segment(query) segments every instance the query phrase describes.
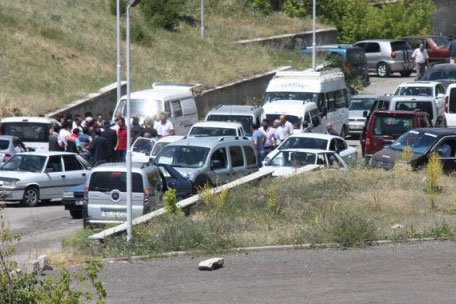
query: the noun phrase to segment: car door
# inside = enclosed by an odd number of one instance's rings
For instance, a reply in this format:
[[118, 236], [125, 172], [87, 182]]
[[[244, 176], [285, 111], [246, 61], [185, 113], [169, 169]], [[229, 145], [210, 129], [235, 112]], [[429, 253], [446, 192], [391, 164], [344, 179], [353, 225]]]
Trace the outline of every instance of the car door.
[[247, 174], [246, 170], [245, 169], [245, 164], [244, 155], [241, 146], [230, 146], [229, 149], [230, 161], [232, 170], [231, 175], [231, 180], [234, 180], [242, 177]]
[[233, 179], [231, 175], [231, 168], [229, 167], [227, 154], [227, 150], [225, 147], [221, 147], [214, 150], [211, 155], [210, 160], [210, 170], [214, 178], [213, 181], [216, 185], [226, 183]]
[[62, 158], [63, 158], [65, 175], [64, 182], [66, 186], [73, 186], [82, 184], [86, 182], [87, 172], [83, 166], [78, 160], [75, 155], [63, 155]]
[[368, 65], [369, 70], [373, 70], [375, 71], [380, 60], [380, 56], [381, 52], [380, 51], [380, 47], [379, 43], [375, 42], [367, 42], [365, 46], [365, 53]]
[[46, 178], [42, 185], [40, 183], [40, 199], [46, 199], [61, 198], [63, 194], [64, 188], [66, 187], [65, 182], [65, 173], [63, 167], [61, 155], [53, 155], [49, 156], [45, 167], [45, 172]]
[[432, 152], [436, 152], [438, 154], [443, 165], [443, 170], [448, 173], [448, 172], [452, 172], [456, 170], [456, 136], [448, 136], [443, 138], [436, 144], [432, 150]]
[[337, 152], [344, 161], [348, 163], [356, 161], [357, 155], [356, 149], [352, 148], [347, 145], [346, 141], [340, 138], [335, 138], [336, 144], [336, 148]]

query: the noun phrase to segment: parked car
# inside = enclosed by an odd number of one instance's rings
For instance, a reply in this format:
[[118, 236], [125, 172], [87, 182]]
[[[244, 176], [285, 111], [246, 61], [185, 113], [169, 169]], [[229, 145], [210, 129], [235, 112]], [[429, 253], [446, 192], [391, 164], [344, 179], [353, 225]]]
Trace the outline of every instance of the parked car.
[[25, 147], [23, 143], [21, 142], [19, 138], [13, 136], [7, 135], [0, 135], [0, 163], [8, 161], [9, 159], [17, 153], [17, 150], [15, 146], [15, 143], [23, 148]]
[[244, 129], [242, 124], [237, 122], [230, 122], [208, 121], [200, 122], [194, 124], [190, 129], [187, 136], [190, 137], [206, 137], [211, 136], [209, 137], [232, 136], [244, 136], [245, 134]]
[[[167, 83], [153, 83], [152, 89], [144, 90], [131, 93], [130, 106], [130, 111], [131, 117], [138, 117], [141, 124], [146, 117], [150, 117], [159, 116], [161, 112], [167, 112], [169, 115], [169, 119], [173, 124], [176, 135], [183, 135], [187, 134], [189, 128], [198, 121], [197, 109], [193, 91], [198, 86], [185, 84]], [[124, 116], [126, 115], [126, 105], [127, 97], [123, 96], [117, 103], [116, 107], [113, 114], [120, 113]], [[114, 123], [114, 115], [113, 117], [113, 125]]]
[[429, 116], [426, 112], [408, 111], [379, 111], [372, 113], [367, 124], [364, 141], [364, 145], [362, 149], [364, 156], [368, 158], [385, 147], [392, 144], [395, 140], [408, 131], [415, 128], [426, 127], [430, 127]]
[[444, 113], [445, 126], [448, 127], [455, 128], [456, 126], [456, 84], [450, 84], [447, 89], [446, 91], [445, 104], [445, 115]]
[[1, 120], [1, 134], [13, 136], [19, 138], [24, 144], [28, 151], [47, 152], [49, 147], [49, 130], [58, 122], [54, 119], [45, 117], [6, 117]]
[[169, 165], [157, 165], [161, 172], [166, 182], [166, 188], [172, 188], [176, 190], [176, 194], [179, 199], [185, 198], [191, 195], [193, 190], [193, 186], [191, 181], [183, 176], [175, 169]]
[[444, 87], [447, 88], [449, 84], [456, 83], [456, 64], [437, 64], [430, 68], [426, 70], [426, 71], [421, 79], [421, 80], [428, 81], [437, 81], [443, 84]]
[[432, 126], [439, 126], [443, 123], [444, 109], [444, 102], [437, 103], [433, 97], [419, 96], [394, 96], [391, 100], [389, 106], [389, 111], [420, 111], [425, 112], [429, 114], [429, 119]]
[[135, 141], [132, 146], [132, 162], [137, 163], [147, 163], [151, 162], [152, 155], [153, 149], [158, 140], [157, 138], [152, 138], [138, 137]]
[[25, 205], [32, 207], [37, 205], [40, 201], [48, 201], [52, 199], [61, 199], [65, 188], [77, 185], [84, 183], [91, 167], [82, 157], [73, 153], [61, 152], [27, 152], [23, 153], [18, 153], [0, 167], [0, 198], [10, 203], [21, 202]]
[[206, 121], [234, 122], [241, 123], [245, 133], [245, 135], [250, 136], [252, 135], [252, 123], [257, 123], [255, 124], [260, 125], [264, 115], [261, 107], [246, 105], [219, 105], [213, 109], [208, 113], [206, 117]]
[[327, 134], [315, 133], [302, 133], [300, 134], [294, 134], [285, 139], [278, 147], [267, 155], [264, 161], [266, 163], [282, 150], [287, 149], [305, 149], [312, 150], [310, 149], [329, 151], [337, 152], [344, 160], [344, 161], [348, 163], [356, 161], [357, 157], [357, 152], [356, 148], [349, 146], [343, 138]]
[[394, 40], [381, 39], [377, 40], [368, 40], [360, 41], [354, 44], [355, 45], [364, 49], [367, 59], [369, 71], [376, 72], [379, 77], [388, 77], [391, 73], [398, 72], [404, 77], [410, 76], [413, 68], [413, 64], [411, 56], [413, 51], [407, 43], [403, 40]]
[[344, 160], [335, 152], [323, 150], [307, 149], [301, 149], [283, 149], [267, 162], [264, 165], [260, 170], [265, 170], [270, 168], [274, 169], [272, 176], [287, 176], [315, 170], [321, 168], [333, 168], [347, 170], [348, 166]]
[[412, 150], [412, 157], [409, 164], [416, 169], [424, 167], [427, 164], [430, 154], [434, 152], [438, 153], [443, 166], [443, 170], [448, 173], [456, 170], [456, 129], [448, 128], [425, 128], [421, 129], [414, 129], [404, 134], [400, 137], [390, 146], [384, 148], [373, 155], [370, 165], [375, 168], [392, 169], [396, 161], [401, 158], [401, 154], [406, 146]]
[[258, 164], [253, 142], [247, 138], [235, 137], [203, 137], [201, 138], [187, 138], [177, 142], [172, 143], [163, 148], [155, 160], [156, 165], [169, 165], [173, 167], [181, 174], [193, 182], [194, 191], [198, 190], [206, 184], [213, 186], [223, 184], [234, 180], [259, 170], [258, 169]]
[[[126, 191], [126, 168], [125, 163], [106, 163], [93, 168], [85, 184], [85, 191], [83, 209], [84, 226], [95, 224], [114, 224], [123, 223], [126, 219], [127, 210], [126, 205], [127, 192]], [[133, 164], [132, 169], [132, 217], [134, 218], [145, 214], [152, 210], [159, 208], [162, 204], [161, 200], [163, 195], [166, 190], [166, 182], [157, 166], [146, 166], [138, 164]]]
[[[321, 45], [316, 47], [317, 54], [325, 54], [328, 56], [337, 56], [342, 59], [342, 62], [345, 68], [349, 69], [353, 74], [357, 76], [364, 86], [368, 86], [370, 83], [369, 72], [367, 63], [367, 59], [364, 51], [362, 48], [348, 44], [337, 44], [333, 45]], [[307, 55], [311, 55], [313, 51], [313, 47], [306, 47], [301, 49], [301, 53]]]
[[442, 112], [444, 108], [445, 98], [445, 89], [443, 85], [439, 82], [433, 81], [414, 81], [410, 82], [406, 82], [399, 85], [396, 90], [394, 94], [396, 96], [422, 96], [433, 97], [435, 101], [436, 105], [440, 112]]
[[410, 36], [402, 38], [410, 45], [412, 49], [418, 48], [420, 44], [423, 44], [428, 53], [429, 57], [429, 61], [431, 64], [440, 63], [445, 63], [449, 62], [449, 40], [446, 38], [441, 36], [423, 35], [417, 35], [413, 36]]
[[150, 162], [151, 164], [155, 159], [156, 157], [165, 146], [169, 144], [183, 139], [185, 136], [176, 135], [174, 136], [169, 136], [163, 137], [158, 140], [154, 146], [151, 153]]
[[70, 213], [70, 214], [73, 219], [82, 219], [82, 212], [84, 201], [84, 188], [85, 190], [84, 184], [79, 184], [81, 185], [72, 186], [64, 189], [62, 201], [66, 211], [67, 209]]
[[355, 95], [350, 98], [349, 104], [350, 102], [349, 111], [349, 135], [357, 135], [361, 134], [364, 127], [366, 118], [369, 114], [370, 109], [377, 98], [377, 96], [369, 95]]

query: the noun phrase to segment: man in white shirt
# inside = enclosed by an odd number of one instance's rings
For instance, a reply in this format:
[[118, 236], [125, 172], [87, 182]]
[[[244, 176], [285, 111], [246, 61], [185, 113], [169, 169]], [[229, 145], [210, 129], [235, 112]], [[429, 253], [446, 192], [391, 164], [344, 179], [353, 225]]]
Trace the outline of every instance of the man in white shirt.
[[428, 62], [429, 57], [426, 49], [425, 49], [423, 44], [421, 43], [417, 49], [413, 52], [412, 57], [414, 59], [415, 63], [415, 69], [417, 74], [416, 76], [416, 80], [420, 80], [424, 73]]
[[67, 146], [68, 142], [68, 138], [71, 134], [70, 132], [72, 124], [65, 120], [62, 125], [62, 127], [59, 132], [58, 137], [58, 144], [60, 147], [62, 151], [66, 151]]
[[281, 115], [280, 118], [280, 124], [282, 128], [281, 132], [283, 133], [283, 139], [280, 140], [282, 140], [286, 139], [288, 137], [293, 134], [294, 130], [292, 123], [286, 120], [286, 115]]
[[175, 132], [173, 124], [168, 119], [167, 113], [163, 112], [160, 116], [160, 121], [157, 125], [157, 127], [156, 129], [159, 136], [162, 137], [173, 135], [175, 134]]

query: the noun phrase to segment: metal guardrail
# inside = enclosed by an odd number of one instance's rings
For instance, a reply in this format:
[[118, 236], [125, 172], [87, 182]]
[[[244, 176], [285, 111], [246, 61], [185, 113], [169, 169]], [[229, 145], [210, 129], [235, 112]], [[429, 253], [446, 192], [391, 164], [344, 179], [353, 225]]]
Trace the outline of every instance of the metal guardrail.
[[[211, 190], [213, 194], [219, 193], [225, 189], [231, 189], [236, 187], [265, 177], [272, 176], [274, 169], [264, 169], [231, 182], [220, 186], [215, 188]], [[107, 237], [126, 231], [127, 227], [126, 222], [117, 226], [107, 229], [95, 234], [89, 236], [89, 240], [103, 241]], [[136, 225], [144, 223], [152, 219], [162, 215], [166, 212], [164, 208], [161, 208], [154, 211], [144, 215], [136, 218], [132, 220], [133, 225]], [[178, 202], [177, 206], [182, 209], [193, 205], [198, 202], [201, 198], [200, 194], [198, 194], [185, 199]]]

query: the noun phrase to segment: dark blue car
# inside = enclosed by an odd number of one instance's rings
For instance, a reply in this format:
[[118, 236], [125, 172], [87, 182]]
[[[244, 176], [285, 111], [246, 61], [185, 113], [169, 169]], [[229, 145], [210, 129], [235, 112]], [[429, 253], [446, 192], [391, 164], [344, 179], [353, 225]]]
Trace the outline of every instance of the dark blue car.
[[[193, 186], [191, 181], [183, 176], [176, 170], [172, 167], [168, 165], [156, 165], [159, 167], [162, 174], [162, 178], [165, 180], [165, 184], [167, 188], [171, 188], [176, 189], [177, 195], [179, 199], [185, 198], [192, 195], [192, 190]], [[81, 185], [75, 186], [65, 189], [62, 201], [65, 207], [65, 210], [69, 210], [71, 216], [75, 219], [81, 219], [83, 216], [84, 194], [84, 187], [85, 187], [82, 183]]]

